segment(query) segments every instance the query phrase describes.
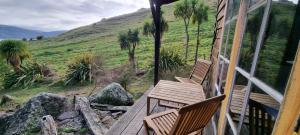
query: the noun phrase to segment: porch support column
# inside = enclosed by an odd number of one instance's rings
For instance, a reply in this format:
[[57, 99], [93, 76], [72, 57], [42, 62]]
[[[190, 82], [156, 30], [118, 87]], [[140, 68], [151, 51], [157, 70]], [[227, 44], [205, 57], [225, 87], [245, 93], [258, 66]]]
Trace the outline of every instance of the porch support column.
[[154, 85], [156, 85], [158, 83], [159, 79], [159, 59], [160, 47], [161, 43], [160, 38], [161, 32], [160, 34], [161, 22], [160, 24], [161, 16], [161, 5], [158, 0], [150, 0], [150, 5], [155, 25], [155, 40], [154, 63]]

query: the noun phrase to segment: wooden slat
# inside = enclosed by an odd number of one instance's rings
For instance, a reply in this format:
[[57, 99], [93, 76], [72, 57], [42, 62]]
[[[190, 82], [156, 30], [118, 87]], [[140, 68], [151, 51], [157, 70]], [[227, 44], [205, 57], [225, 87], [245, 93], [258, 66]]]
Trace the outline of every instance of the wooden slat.
[[[136, 102], [131, 108], [131, 109], [126, 112], [116, 123], [112, 126], [106, 134], [107, 135], [118, 135], [122, 134], [122, 133], [128, 126], [135, 117], [136, 119], [136, 115], [140, 112], [141, 109], [142, 111], [143, 107], [145, 111], [146, 109], [144, 108], [146, 105], [146, 99], [147, 95], [150, 91], [150, 88], [149, 90], [145, 92], [143, 96], [137, 101]], [[146, 112], [143, 114], [146, 115]]]

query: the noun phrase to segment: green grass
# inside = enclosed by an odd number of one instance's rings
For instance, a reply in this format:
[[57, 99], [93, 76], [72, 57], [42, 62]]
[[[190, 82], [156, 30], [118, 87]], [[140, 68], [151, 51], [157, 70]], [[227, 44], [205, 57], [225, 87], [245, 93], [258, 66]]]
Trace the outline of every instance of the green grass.
[[[46, 63], [62, 78], [65, 74], [67, 66], [66, 65], [76, 57], [84, 53], [90, 53], [103, 56], [105, 60], [105, 68], [108, 69], [119, 67], [128, 61], [127, 51], [121, 51], [117, 38], [117, 34], [130, 28], [131, 29], [138, 28], [142, 31], [142, 26], [145, 21], [151, 20], [151, 15], [149, 10], [140, 10], [138, 12], [113, 18], [69, 31], [57, 37], [53, 38], [44, 39], [40, 41], [28, 41], [30, 50], [32, 53], [32, 59], [41, 63]], [[164, 34], [162, 41], [162, 47], [168, 49], [173, 49], [184, 58], [185, 47], [184, 44], [185, 39], [184, 24], [181, 19], [176, 19], [173, 14], [174, 4], [172, 4], [162, 8], [164, 12], [164, 16], [168, 22], [169, 26], [169, 31]], [[70, 89], [63, 86], [54, 86], [50, 87], [43, 85], [39, 85], [32, 88], [21, 90], [23, 89], [11, 90], [0, 90], [0, 95], [7, 94], [17, 97], [18, 103], [22, 103], [26, 101], [34, 95], [40, 92], [46, 92], [59, 93]], [[136, 58], [139, 68], [148, 70], [149, 64], [153, 61], [154, 49], [153, 37], [146, 37], [140, 34], [141, 39], [136, 51]], [[203, 23], [202, 27], [203, 31], [200, 38], [201, 42], [199, 52], [199, 56], [204, 56], [209, 57], [210, 53], [213, 35], [213, 27], [215, 19], [213, 10], [209, 10], [209, 15], [208, 22]], [[129, 88], [132, 93], [143, 92], [147, 90], [152, 83], [152, 79], [151, 76], [135, 79], [129, 87]], [[190, 42], [188, 64], [192, 64], [195, 52], [196, 42], [196, 25], [191, 24], [189, 30], [191, 42]]]

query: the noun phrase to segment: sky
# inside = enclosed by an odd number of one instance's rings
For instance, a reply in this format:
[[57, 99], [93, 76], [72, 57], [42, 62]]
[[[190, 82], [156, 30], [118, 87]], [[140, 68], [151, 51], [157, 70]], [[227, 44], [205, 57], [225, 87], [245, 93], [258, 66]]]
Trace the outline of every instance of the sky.
[[103, 18], [107, 18], [128, 13], [134, 12], [141, 8], [149, 8], [149, 0], [0, 0], [0, 24], [18, 26], [25, 28], [39, 30], [44, 31], [67, 30], [82, 26], [91, 24], [99, 21]]

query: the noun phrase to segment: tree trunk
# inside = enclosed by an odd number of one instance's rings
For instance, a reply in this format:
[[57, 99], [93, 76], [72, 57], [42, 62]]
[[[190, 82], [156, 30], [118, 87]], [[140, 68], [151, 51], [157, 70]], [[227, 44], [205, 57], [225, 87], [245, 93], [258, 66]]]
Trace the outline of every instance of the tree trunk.
[[133, 52], [129, 53], [129, 61], [133, 69], [136, 70], [135, 67], [136, 69], [135, 62], [135, 57]]
[[195, 56], [195, 62], [194, 63], [196, 64], [198, 57], [198, 51], [200, 43], [200, 24], [198, 24], [197, 35], [197, 42]]
[[189, 41], [189, 37], [188, 28], [188, 24], [184, 24], [187, 26], [185, 26], [186, 38], [186, 46], [185, 59], [185, 63], [187, 63], [188, 55]]

